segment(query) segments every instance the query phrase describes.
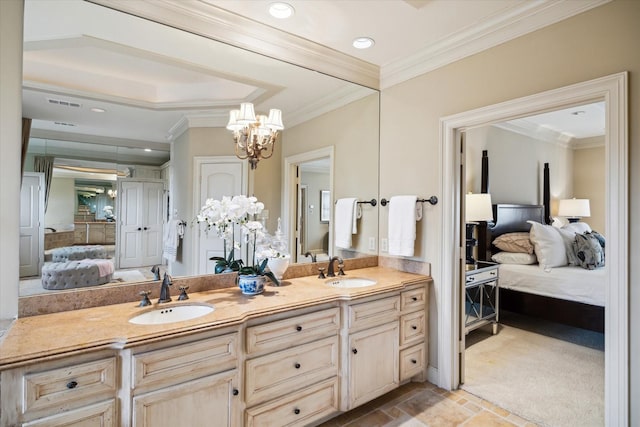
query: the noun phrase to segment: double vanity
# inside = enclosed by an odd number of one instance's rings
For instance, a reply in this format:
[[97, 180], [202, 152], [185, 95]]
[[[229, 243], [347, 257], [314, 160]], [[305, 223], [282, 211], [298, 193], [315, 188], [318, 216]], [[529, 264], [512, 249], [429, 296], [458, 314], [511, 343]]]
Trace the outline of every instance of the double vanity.
[[413, 379], [419, 381], [426, 380], [427, 356], [427, 305], [429, 277], [380, 267], [347, 271], [347, 275], [325, 280], [312, 276], [289, 279], [281, 287], [267, 286], [263, 294], [252, 297], [243, 296], [237, 287], [191, 293], [188, 300], [141, 307], [132, 302], [17, 319], [0, 346], [0, 394], [2, 398], [0, 426], [49, 426], [90, 425], [115, 426], [302, 426], [318, 424], [343, 411], [351, 410]]

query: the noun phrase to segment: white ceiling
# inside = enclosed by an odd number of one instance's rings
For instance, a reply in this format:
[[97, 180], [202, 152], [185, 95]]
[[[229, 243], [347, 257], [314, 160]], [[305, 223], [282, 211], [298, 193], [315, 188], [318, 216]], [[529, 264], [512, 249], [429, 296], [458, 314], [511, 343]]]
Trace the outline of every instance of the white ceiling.
[[[245, 101], [255, 102], [257, 112], [279, 107], [283, 112], [285, 126], [292, 126], [371, 93], [368, 89], [303, 68], [292, 65], [80, 0], [25, 0], [23, 116], [34, 118], [32, 135], [57, 140], [79, 141], [168, 151], [168, 142], [190, 126], [224, 126], [228, 110]], [[270, 25], [276, 41], [292, 34], [379, 66], [381, 78], [388, 72], [390, 82], [435, 67], [601, 4], [606, 0], [557, 1], [553, 0], [367, 0], [291, 0], [296, 12], [293, 18], [284, 21], [271, 18], [266, 11], [271, 0], [201, 0], [197, 2], [166, 2], [187, 11], [190, 7], [205, 7], [212, 17], [221, 8], [254, 20], [257, 26]], [[369, 35], [377, 42], [371, 50], [359, 51], [351, 46], [352, 38]], [[75, 107], [51, 103], [50, 99], [79, 105]], [[93, 113], [90, 108], [103, 108], [105, 113]], [[421, 68], [415, 65], [420, 62], [428, 64]]]

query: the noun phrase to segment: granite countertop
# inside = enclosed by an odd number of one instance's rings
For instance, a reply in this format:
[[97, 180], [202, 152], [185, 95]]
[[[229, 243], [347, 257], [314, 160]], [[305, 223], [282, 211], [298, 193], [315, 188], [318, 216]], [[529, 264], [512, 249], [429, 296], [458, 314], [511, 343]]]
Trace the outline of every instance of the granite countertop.
[[375, 279], [378, 284], [368, 287], [347, 289], [330, 287], [313, 275], [287, 280], [279, 287], [267, 285], [263, 294], [252, 296], [243, 295], [237, 287], [233, 287], [189, 294], [189, 301], [178, 301], [175, 296], [172, 302], [160, 305], [162, 307], [196, 303], [213, 305], [215, 309], [212, 313], [191, 320], [155, 325], [140, 325], [129, 323], [129, 319], [147, 310], [158, 308], [153, 299], [153, 307], [138, 307], [136, 303], [126, 303], [20, 318], [15, 321], [0, 340], [0, 370], [90, 349], [121, 348], [163, 338], [239, 324], [250, 318], [273, 314], [278, 312], [338, 301], [355, 299], [395, 290], [430, 279], [426, 276], [380, 267], [372, 267], [348, 271], [348, 277], [361, 277]]

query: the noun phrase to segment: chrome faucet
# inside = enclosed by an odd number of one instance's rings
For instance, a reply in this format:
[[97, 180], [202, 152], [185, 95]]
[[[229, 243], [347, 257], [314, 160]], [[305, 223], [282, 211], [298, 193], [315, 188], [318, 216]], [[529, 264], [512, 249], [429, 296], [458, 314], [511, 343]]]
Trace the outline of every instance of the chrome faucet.
[[327, 270], [327, 277], [334, 277], [336, 276], [334, 270], [334, 262], [338, 260], [339, 270], [339, 275], [344, 275], [344, 273], [342, 270], [343, 262], [342, 258], [341, 258], [337, 256], [334, 256], [330, 258]]
[[162, 303], [169, 302], [172, 300], [170, 296], [169, 286], [173, 285], [172, 284], [171, 277], [165, 272], [161, 287], [160, 296], [158, 302], [158, 303]]
[[317, 260], [316, 255], [311, 253], [312, 252], [307, 251], [303, 256], [307, 257], [311, 257], [311, 260], [314, 264]]

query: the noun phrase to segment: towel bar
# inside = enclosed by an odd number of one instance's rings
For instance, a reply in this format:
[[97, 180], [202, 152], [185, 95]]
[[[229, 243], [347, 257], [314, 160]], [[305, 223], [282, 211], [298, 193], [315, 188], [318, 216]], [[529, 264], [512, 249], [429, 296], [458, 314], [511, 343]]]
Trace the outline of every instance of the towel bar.
[[[432, 196], [428, 199], [418, 199], [417, 198], [416, 203], [421, 203], [428, 202], [432, 205], [436, 205], [438, 203], [438, 199], [436, 196]], [[382, 206], [386, 206], [386, 205], [391, 202], [383, 197], [380, 201], [380, 202]]]
[[359, 201], [356, 203], [361, 204], [370, 204], [375, 207], [377, 204], [377, 202], [375, 198], [368, 201]]

